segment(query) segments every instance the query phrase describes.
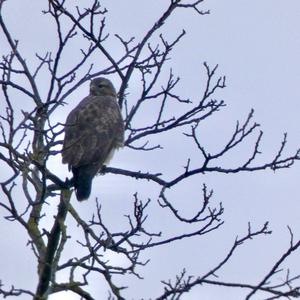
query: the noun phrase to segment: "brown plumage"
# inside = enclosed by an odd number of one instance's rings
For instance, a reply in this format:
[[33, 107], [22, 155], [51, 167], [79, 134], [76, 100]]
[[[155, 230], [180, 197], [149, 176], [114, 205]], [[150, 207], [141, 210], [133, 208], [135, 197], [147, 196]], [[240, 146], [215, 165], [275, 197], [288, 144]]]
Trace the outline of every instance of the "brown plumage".
[[122, 146], [124, 141], [124, 127], [121, 114], [117, 100], [115, 88], [109, 80], [104, 78], [96, 78], [91, 81], [90, 88], [90, 95], [83, 99], [70, 113], [67, 118], [65, 128], [65, 135], [62, 152], [63, 162], [68, 164], [69, 170], [72, 170], [74, 177], [74, 183], [77, 199], [80, 201], [88, 198], [91, 192], [92, 180], [106, 162], [107, 163], [113, 154], [114, 150]]

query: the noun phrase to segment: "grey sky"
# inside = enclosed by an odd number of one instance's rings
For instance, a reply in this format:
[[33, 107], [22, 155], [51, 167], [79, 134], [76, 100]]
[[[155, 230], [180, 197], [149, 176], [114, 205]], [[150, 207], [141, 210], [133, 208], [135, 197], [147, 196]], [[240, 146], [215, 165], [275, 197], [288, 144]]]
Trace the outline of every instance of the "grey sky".
[[[264, 132], [262, 160], [274, 155], [278, 149], [284, 132], [288, 132], [288, 152], [293, 153], [300, 145], [300, 129], [298, 124], [300, 105], [300, 30], [300, 4], [298, 0], [249, 0], [206, 0], [202, 8], [212, 10], [210, 15], [200, 16], [190, 11], [183, 10], [173, 15], [163, 28], [166, 38], [173, 39], [184, 28], [187, 34], [172, 55], [172, 60], [167, 64], [182, 78], [177, 90], [184, 97], [197, 100], [203, 89], [205, 70], [203, 66], [204, 61], [211, 65], [219, 64], [218, 74], [227, 76], [227, 87], [216, 95], [228, 105], [201, 126], [202, 139], [209, 149], [217, 149], [227, 141], [234, 129], [237, 120], [244, 120], [252, 107], [255, 111], [254, 120], [261, 124]], [[219, 230], [198, 239], [187, 240], [144, 253], [142, 257], [152, 259], [148, 266], [140, 270], [146, 280], [140, 280], [130, 277], [120, 283], [130, 286], [126, 295], [127, 299], [158, 296], [162, 291], [160, 280], [174, 279], [184, 267], [190, 275], [201, 275], [217, 264], [229, 250], [236, 236], [246, 234], [249, 220], [255, 230], [268, 220], [274, 235], [256, 239], [242, 246], [219, 275], [226, 281], [257, 283], [288, 246], [290, 238], [287, 225], [293, 229], [296, 239], [300, 237], [299, 198], [299, 163], [290, 169], [276, 172], [267, 171], [249, 174], [221, 175], [212, 174], [194, 177], [167, 193], [171, 199], [191, 213], [201, 198], [202, 183], [206, 183], [208, 187], [214, 189], [213, 203], [217, 206], [220, 200], [225, 208], [225, 223]], [[149, 197], [157, 199], [159, 189], [155, 184], [134, 181], [121, 176], [106, 175], [95, 178], [93, 194], [88, 202], [74, 204], [84, 215], [89, 216], [94, 208], [93, 198], [99, 195], [109, 225], [118, 230], [126, 221], [123, 215], [132, 211], [134, 191], [138, 191], [140, 198], [145, 200]], [[34, 53], [51, 49], [56, 35], [49, 31], [48, 20], [37, 12], [44, 2], [39, 0], [21, 1], [10, 0], [5, 9], [8, 22], [28, 60], [34, 60]], [[197, 149], [179, 134], [165, 141], [166, 151], [150, 153], [146, 162], [141, 154], [126, 149], [116, 154], [111, 165], [137, 170], [163, 171], [166, 177], [173, 178], [182, 171], [188, 157], [192, 155], [192, 164], [197, 165]], [[0, 247], [3, 253], [0, 258], [0, 277], [4, 283], [27, 288], [34, 287], [36, 276], [29, 248], [24, 249], [26, 241], [25, 233], [14, 225], [0, 219], [1, 232]], [[107, 17], [107, 29], [111, 35], [117, 32], [127, 38], [134, 36], [141, 37], [153, 23], [168, 4], [167, 0], [153, 1], [106, 1], [101, 2], [110, 10]], [[227, 289], [224, 295], [224, 289], [214, 287], [206, 288], [198, 287], [182, 298], [186, 300], [202, 299], [207, 300], [222, 300], [242, 299], [244, 291]], [[181, 229], [177, 224], [169, 224], [164, 210], [159, 209], [154, 200], [148, 212], [152, 231], [163, 228], [168, 234]], [[86, 84], [69, 101], [70, 105], [62, 108], [54, 117], [63, 123], [67, 113], [89, 92]], [[234, 165], [251, 153], [251, 141], [237, 153], [228, 157], [228, 165]], [[61, 166], [60, 158], [53, 162], [53, 169], [63, 177], [68, 176], [66, 166]], [[288, 261], [292, 272], [299, 274], [299, 252]], [[100, 294], [106, 292], [106, 287], [97, 279], [89, 284]], [[5, 41], [0, 33], [0, 55], [7, 52]], [[65, 299], [79, 299], [69, 295], [50, 296], [50, 300]], [[132, 82], [130, 98], [138, 93], [139, 85]], [[112, 38], [111, 52], [116, 55], [120, 50]], [[66, 65], [73, 62], [71, 56], [65, 58]], [[67, 252], [75, 256], [74, 250], [70, 247]], [[161, 165], [156, 164], [158, 154]], [[11, 258], [12, 253], [17, 253], [15, 259]], [[80, 45], [74, 44], [77, 52]], [[173, 155], [167, 153], [171, 148]], [[145, 119], [152, 117], [145, 114]], [[0, 102], [0, 110], [4, 109]]]

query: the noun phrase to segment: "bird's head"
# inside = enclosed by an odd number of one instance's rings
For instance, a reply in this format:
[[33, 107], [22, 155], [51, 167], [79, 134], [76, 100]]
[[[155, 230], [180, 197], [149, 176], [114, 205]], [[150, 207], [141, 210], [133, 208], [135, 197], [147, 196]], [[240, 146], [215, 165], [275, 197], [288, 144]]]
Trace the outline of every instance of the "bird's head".
[[107, 79], [102, 77], [100, 77], [92, 80], [90, 84], [90, 93], [91, 95], [100, 96], [112, 96], [116, 97], [117, 94], [115, 89], [113, 85], [110, 80]]

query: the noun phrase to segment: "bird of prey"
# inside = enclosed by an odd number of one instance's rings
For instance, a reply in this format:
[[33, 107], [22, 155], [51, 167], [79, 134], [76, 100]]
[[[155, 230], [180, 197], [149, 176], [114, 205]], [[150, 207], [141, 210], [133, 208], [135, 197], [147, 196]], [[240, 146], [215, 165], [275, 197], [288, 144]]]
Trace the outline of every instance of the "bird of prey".
[[90, 94], [81, 101], [70, 113], [67, 118], [65, 126], [65, 135], [62, 152], [62, 162], [68, 164], [69, 170], [73, 171], [74, 185], [77, 199], [80, 201], [87, 199], [90, 195], [93, 178], [100, 170], [103, 165], [108, 163], [112, 156], [115, 149], [123, 146], [124, 138], [124, 126], [122, 117], [117, 100], [117, 93], [112, 83], [108, 79], [100, 77], [92, 80], [90, 84]]

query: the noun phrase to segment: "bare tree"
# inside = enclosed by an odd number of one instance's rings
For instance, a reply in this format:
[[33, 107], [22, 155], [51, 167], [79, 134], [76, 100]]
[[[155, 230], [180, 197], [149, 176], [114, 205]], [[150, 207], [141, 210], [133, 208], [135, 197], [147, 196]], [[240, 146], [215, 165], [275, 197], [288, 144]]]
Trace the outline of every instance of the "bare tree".
[[[199, 129], [205, 121], [225, 106], [224, 100], [215, 99], [217, 91], [225, 88], [226, 78], [218, 75], [218, 66], [212, 67], [205, 63], [206, 82], [202, 82], [204, 93], [197, 99], [185, 99], [175, 91], [180, 80], [170, 68], [168, 76], [164, 76], [172, 50], [180, 43], [186, 32], [182, 31], [174, 40], [167, 40], [163, 33], [164, 25], [175, 11], [185, 9], [202, 16], [210, 13], [202, 8], [203, 0], [193, 1], [169, 0], [164, 12], [142, 38], [125, 40], [121, 35], [110, 36], [106, 23], [107, 10], [96, 0], [79, 7], [66, 0], [46, 0], [44, 14], [56, 28], [56, 50], [43, 53], [34, 48], [36, 62], [28, 62], [20, 49], [22, 42], [15, 39], [5, 20], [6, 0], [0, 0], [0, 27], [10, 49], [2, 58], [0, 64], [1, 74], [1, 123], [0, 160], [5, 169], [5, 177], [1, 183], [2, 192], [0, 206], [6, 213], [6, 219], [23, 229], [36, 259], [38, 276], [36, 290], [19, 288], [0, 281], [0, 293], [3, 297], [16, 296], [28, 296], [38, 300], [47, 299], [51, 294], [63, 291], [73, 292], [83, 299], [103, 299], [106, 295], [93, 295], [88, 284], [91, 276], [97, 276], [109, 285], [109, 299], [124, 299], [124, 288], [115, 282], [118, 277], [132, 275], [142, 279], [139, 271], [150, 261], [141, 259], [141, 254], [150, 249], [193, 237], [199, 238], [216, 230], [223, 224], [223, 204], [212, 204], [213, 191], [203, 184], [201, 204], [192, 217], [186, 217], [168, 196], [168, 191], [182, 182], [195, 176], [210, 173], [226, 173], [251, 172], [269, 169], [276, 170], [290, 167], [299, 157], [299, 149], [292, 155], [282, 156], [288, 139], [286, 133], [276, 155], [263, 163], [257, 162], [263, 136], [258, 124], [253, 121], [253, 110], [243, 122], [238, 122], [227, 142], [222, 148], [209, 153], [199, 134]], [[176, 134], [178, 128], [185, 132], [181, 139], [190, 139], [198, 149], [197, 166], [186, 150], [186, 164], [182, 172], [167, 180], [161, 173], [152, 173], [147, 170], [132, 170], [115, 167], [104, 167], [101, 173], [118, 175], [141, 181], [146, 185], [151, 181], [160, 188], [157, 209], [168, 210], [174, 219], [182, 224], [183, 232], [166, 238], [161, 232], [152, 232], [148, 208], [153, 199], [142, 201], [138, 193], [134, 194], [132, 214], [124, 216], [128, 222], [121, 232], [112, 231], [104, 221], [100, 201], [96, 200], [95, 210], [90, 219], [86, 219], [72, 206], [72, 179], [62, 179], [52, 170], [48, 160], [59, 156], [62, 142], [63, 124], [55, 121], [53, 117], [79, 88], [94, 77], [111, 75], [118, 77], [121, 84], [118, 93], [119, 104], [122, 109], [126, 131], [125, 150], [142, 152], [146, 159], [148, 152], [163, 151], [160, 143], [154, 144], [163, 135]], [[290, 246], [266, 273], [255, 285], [226, 281], [215, 276], [228, 263], [238, 247], [256, 237], [271, 234], [267, 222], [256, 230], [250, 224], [244, 236], [236, 238], [229, 252], [214, 268], [195, 277], [189, 276], [185, 269], [172, 280], [162, 281], [163, 292], [154, 299], [179, 299], [196, 286], [215, 285], [246, 290], [246, 299], [250, 299], [258, 292], [263, 292], [267, 299], [300, 297], [299, 276], [290, 276], [288, 271], [284, 282], [277, 284], [273, 283], [274, 275], [281, 270], [283, 264], [290, 255], [300, 247], [300, 240], [295, 241], [291, 232]], [[249, 136], [256, 137], [251, 152], [239, 166], [224, 167], [223, 158], [241, 146]], [[83, 239], [76, 241], [83, 251], [75, 257], [67, 255], [66, 246], [73, 239], [72, 230], [81, 230]], [[72, 66], [65, 67], [63, 56], [73, 41], [81, 41], [81, 55], [74, 55]], [[116, 266], [105, 259], [104, 254], [107, 249], [126, 258], [129, 264]], [[47, 226], [42, 222], [58, 196], [59, 204], [55, 216]], [[150, 102], [153, 119], [148, 123], [143, 122], [143, 111]], [[111, 56], [110, 43], [113, 39], [119, 42], [120, 56]], [[130, 94], [134, 78], [139, 78], [139, 96], [132, 98]], [[68, 273], [68, 281], [57, 281], [57, 274], [62, 272]], [[41, 89], [38, 82], [41, 78], [49, 84]], [[102, 68], [93, 63], [100, 58], [104, 63]], [[69, 226], [70, 219], [77, 224], [77, 229]], [[21, 190], [21, 195], [16, 200], [16, 193]]]

